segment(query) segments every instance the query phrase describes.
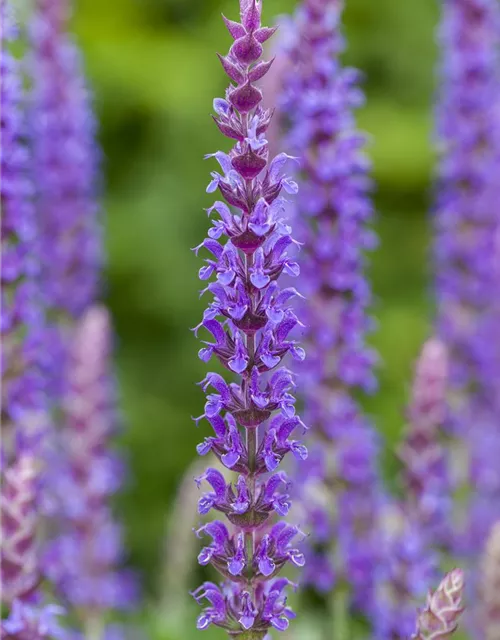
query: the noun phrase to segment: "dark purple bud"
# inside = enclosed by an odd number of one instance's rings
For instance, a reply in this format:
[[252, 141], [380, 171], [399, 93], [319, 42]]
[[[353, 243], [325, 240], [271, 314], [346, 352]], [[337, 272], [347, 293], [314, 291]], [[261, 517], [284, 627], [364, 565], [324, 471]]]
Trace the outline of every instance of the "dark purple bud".
[[229, 19], [222, 15], [223, 20], [228, 30], [231, 35], [235, 40], [244, 36], [246, 32], [245, 31], [244, 27], [240, 24], [234, 21]]
[[232, 160], [232, 165], [237, 172], [246, 180], [251, 180], [257, 177], [262, 170], [266, 165], [266, 160], [262, 157], [253, 152], [249, 147], [245, 154], [235, 156]]
[[270, 59], [272, 60], [267, 61], [263, 61], [259, 63], [254, 67], [250, 71], [248, 75], [249, 81], [254, 82], [260, 80], [269, 70], [273, 63], [275, 58]]
[[242, 84], [244, 80], [244, 76], [241, 70], [226, 57], [222, 56], [221, 54], [217, 54], [218, 57], [227, 75], [235, 82], [239, 84]]
[[258, 42], [263, 43], [272, 37], [272, 36], [276, 31], [278, 27], [263, 27], [255, 31], [253, 35]]
[[262, 99], [262, 93], [248, 81], [246, 84], [232, 91], [229, 95], [229, 99], [233, 106], [241, 113], [248, 113], [257, 106]]
[[212, 116], [217, 126], [223, 135], [230, 138], [240, 141], [244, 141], [244, 136], [238, 131], [234, 128], [227, 124], [220, 121], [214, 116]]
[[248, 32], [252, 32], [256, 30], [260, 27], [261, 21], [261, 12], [262, 6], [260, 1], [256, 0], [247, 0], [247, 4], [246, 8], [242, 12], [241, 17], [243, 25]]
[[263, 52], [263, 47], [254, 37], [251, 32], [235, 41], [231, 48], [231, 52], [242, 64], [249, 64], [258, 60]]

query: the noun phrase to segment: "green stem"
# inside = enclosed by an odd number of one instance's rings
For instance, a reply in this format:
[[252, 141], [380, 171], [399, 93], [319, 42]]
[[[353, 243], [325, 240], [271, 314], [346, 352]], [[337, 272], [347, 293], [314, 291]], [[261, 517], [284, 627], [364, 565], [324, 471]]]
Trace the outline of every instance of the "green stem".
[[230, 636], [236, 640], [261, 640], [265, 637], [266, 633], [265, 631], [256, 631], [250, 630], [239, 634], [236, 636]]
[[333, 591], [330, 604], [331, 626], [327, 631], [325, 635], [325, 640], [349, 640], [349, 618], [348, 614], [349, 598], [349, 591], [347, 585], [340, 582]]
[[85, 640], [102, 640], [103, 636], [103, 622], [101, 616], [91, 613], [86, 616], [84, 623], [84, 634]]

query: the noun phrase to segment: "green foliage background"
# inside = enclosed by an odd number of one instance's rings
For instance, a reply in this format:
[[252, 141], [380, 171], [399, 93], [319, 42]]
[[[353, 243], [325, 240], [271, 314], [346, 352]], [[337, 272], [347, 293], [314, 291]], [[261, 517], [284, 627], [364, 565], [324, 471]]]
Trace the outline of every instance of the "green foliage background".
[[[118, 505], [125, 522], [131, 563], [140, 569], [149, 594], [157, 590], [166, 516], [170, 513], [176, 488], [195, 452], [194, 447], [201, 437], [190, 417], [202, 414], [203, 396], [195, 383], [203, 377], [206, 367], [197, 359], [197, 343], [189, 329], [199, 322], [204, 302], [198, 299], [197, 260], [190, 249], [201, 241], [208, 224], [203, 209], [212, 202], [205, 192], [210, 168], [202, 156], [224, 144], [210, 118], [212, 98], [223, 94], [225, 80], [214, 51], [226, 51], [230, 40], [220, 19], [220, 11], [233, 18], [237, 13], [237, 0], [79, 0], [73, 25], [85, 55], [88, 74], [94, 87], [105, 158], [105, 201], [109, 258], [106, 297], [113, 314], [117, 335], [116, 352], [126, 426], [121, 442], [130, 460], [131, 478]], [[346, 31], [349, 45], [345, 60], [365, 71], [367, 104], [360, 114], [360, 125], [371, 134], [378, 215], [376, 226], [382, 242], [373, 258], [372, 275], [376, 297], [374, 312], [380, 327], [372, 340], [381, 353], [380, 392], [365, 403], [388, 443], [383, 466], [390, 482], [395, 467], [391, 449], [400, 432], [412, 363], [429, 329], [431, 315], [428, 211], [430, 207], [432, 163], [432, 108], [435, 79], [435, 30], [438, 18], [437, 0], [402, 1], [398, 0], [347, 0]], [[264, 0], [265, 21], [271, 22], [277, 14], [294, 10], [292, 0]]]

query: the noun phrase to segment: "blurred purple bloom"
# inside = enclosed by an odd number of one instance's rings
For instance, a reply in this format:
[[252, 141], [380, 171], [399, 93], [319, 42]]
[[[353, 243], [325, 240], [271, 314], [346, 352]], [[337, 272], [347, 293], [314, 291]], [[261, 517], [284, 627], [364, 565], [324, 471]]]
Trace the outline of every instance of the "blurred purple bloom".
[[67, 33], [69, 5], [65, 0], [36, 0], [34, 14], [30, 23], [32, 92], [30, 121], [34, 161], [34, 170], [37, 213], [40, 228], [41, 280], [45, 304], [54, 323], [52, 329], [46, 335], [46, 352], [51, 354], [51, 394], [61, 395], [63, 381], [61, 361], [67, 354], [66, 343], [67, 324], [73, 324], [95, 300], [98, 289], [101, 264], [101, 232], [97, 194], [99, 152], [95, 137], [95, 121], [91, 109], [89, 92], [82, 71], [79, 51]]
[[[500, 480], [498, 423], [500, 419], [500, 341], [497, 328], [500, 322], [500, 305], [497, 301], [500, 288], [500, 271], [498, 267], [500, 220], [498, 205], [500, 194], [500, 74], [499, 70], [500, 8], [496, 0], [446, 0], [443, 4], [443, 13], [439, 37], [442, 53], [440, 91], [437, 118], [437, 139], [441, 155], [437, 178], [438, 193], [434, 220], [436, 237], [434, 249], [438, 311], [437, 329], [450, 354], [451, 413], [448, 427], [463, 441], [469, 457], [469, 481], [476, 487], [467, 521], [473, 525], [468, 532], [459, 531], [461, 550], [477, 554], [482, 547], [491, 525], [500, 515]], [[456, 482], [466, 484], [467, 478], [460, 478]]]
[[452, 528], [450, 524], [451, 512], [451, 496], [447, 457], [443, 442], [443, 426], [447, 415], [446, 390], [448, 379], [448, 359], [445, 345], [437, 339], [430, 339], [424, 345], [416, 369], [412, 397], [408, 412], [409, 425], [405, 439], [399, 451], [399, 456], [403, 463], [403, 482], [407, 515], [427, 538], [432, 545], [445, 545], [449, 543]]
[[135, 596], [135, 587], [132, 577], [118, 568], [123, 556], [120, 527], [113, 520], [109, 505], [110, 496], [117, 491], [122, 473], [121, 465], [110, 448], [110, 440], [116, 428], [116, 414], [114, 404], [114, 392], [110, 379], [109, 363], [110, 351], [110, 331], [108, 313], [102, 308], [94, 307], [86, 313], [76, 331], [67, 374], [68, 391], [63, 405], [65, 422], [59, 435], [60, 443], [48, 472], [55, 520], [60, 530], [59, 536], [50, 542], [44, 556], [45, 573], [58, 587], [62, 596], [85, 616], [87, 611], [95, 615], [108, 609], [128, 607]]
[[14, 600], [9, 617], [1, 621], [2, 638], [5, 640], [55, 640], [62, 639], [67, 637], [66, 632], [59, 626], [58, 617], [65, 612], [61, 607], [54, 605], [48, 605], [44, 607], [37, 607], [28, 605], [18, 600]]
[[[367, 310], [371, 300], [370, 288], [365, 276], [366, 252], [374, 246], [374, 237], [369, 225], [372, 215], [369, 172], [370, 164], [364, 153], [365, 138], [356, 128], [354, 110], [362, 101], [357, 71], [341, 66], [339, 57], [345, 45], [339, 28], [344, 3], [336, 1], [304, 0], [294, 17], [285, 27], [285, 52], [289, 58], [284, 74], [281, 109], [289, 125], [284, 144], [301, 159], [297, 175], [301, 193], [292, 209], [298, 239], [301, 244], [298, 260], [301, 271], [301, 287], [306, 299], [299, 302], [308, 355], [304, 364], [297, 362], [294, 366], [300, 377], [300, 390], [307, 422], [312, 427], [314, 437], [309, 474], [314, 486], [323, 481], [328, 488], [328, 499], [321, 504], [316, 489], [301, 485], [303, 502], [314, 535], [309, 543], [316, 567], [324, 565], [318, 572], [308, 570], [306, 578], [322, 590], [330, 588], [336, 575], [352, 584], [354, 600], [366, 611], [370, 606], [370, 585], [374, 575], [376, 552], [374, 539], [378, 486], [376, 463], [378, 444], [374, 430], [362, 416], [353, 396], [356, 391], [372, 392], [376, 384], [373, 370], [376, 356], [366, 343], [366, 336], [373, 326]], [[329, 540], [325, 542], [325, 521], [329, 521]], [[338, 550], [333, 554], [330, 540], [336, 538]], [[341, 559], [336, 567], [330, 565], [333, 557]]]
[[14, 463], [2, 471], [2, 484], [0, 497], [2, 545], [1, 550], [1, 564], [2, 602], [11, 605], [14, 601], [29, 599], [37, 589], [40, 579], [40, 572], [38, 562], [38, 549], [36, 541], [37, 518], [36, 505], [36, 461], [33, 455], [28, 452], [21, 452]]
[[394, 638], [409, 638], [415, 627], [415, 606], [423, 598], [436, 577], [437, 571], [437, 559], [434, 553], [429, 547], [428, 540], [414, 523], [408, 520], [405, 514], [397, 510], [392, 514], [388, 514], [385, 537], [382, 543], [384, 547], [381, 551], [382, 562], [378, 569], [374, 624], [374, 637], [378, 640], [390, 640]]
[[26, 144], [27, 124], [25, 117], [26, 99], [23, 90], [20, 63], [12, 54], [10, 49], [17, 36], [8, 4], [3, 0], [1, 4], [2, 31], [1, 36], [1, 133], [2, 141], [0, 194], [1, 198], [1, 246], [2, 260], [1, 278], [2, 402], [3, 452], [10, 459], [16, 447], [15, 439], [34, 435], [25, 431], [26, 426], [32, 423], [31, 415], [35, 412], [38, 416], [44, 405], [43, 353], [41, 347], [44, 331], [44, 322], [41, 308], [38, 281], [40, 263], [36, 245], [37, 229], [32, 199], [33, 192], [30, 151]]

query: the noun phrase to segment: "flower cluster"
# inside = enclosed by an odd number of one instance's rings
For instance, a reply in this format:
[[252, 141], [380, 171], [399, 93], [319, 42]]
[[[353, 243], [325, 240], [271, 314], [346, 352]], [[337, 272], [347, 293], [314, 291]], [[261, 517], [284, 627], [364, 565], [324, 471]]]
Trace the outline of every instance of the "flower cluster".
[[[373, 369], [376, 357], [365, 341], [373, 323], [366, 311], [372, 296], [365, 275], [366, 251], [374, 247], [375, 236], [368, 226], [373, 213], [370, 198], [369, 162], [364, 153], [365, 138], [357, 129], [353, 111], [363, 102], [357, 70], [342, 67], [339, 57], [345, 45], [339, 28], [344, 3], [337, 1], [306, 0], [299, 8], [285, 38], [285, 52], [289, 59], [284, 78], [281, 107], [287, 129], [284, 138], [288, 147], [302, 159], [297, 177], [302, 189], [291, 212], [302, 249], [299, 258], [304, 299], [299, 306], [306, 326], [305, 335], [308, 359], [297, 366], [306, 422], [313, 430], [308, 483], [300, 483], [313, 532], [309, 553], [308, 580], [324, 591], [331, 589], [337, 572], [353, 586], [355, 599], [365, 608], [370, 601], [370, 582], [375, 560], [373, 529], [378, 499], [376, 459], [378, 444], [374, 430], [363, 416], [353, 396], [355, 390], [372, 391], [376, 384]], [[321, 496], [321, 484], [329, 489], [327, 504], [323, 505], [315, 496]], [[331, 539], [337, 539], [338, 551], [333, 552]], [[334, 555], [343, 560], [340, 566], [334, 566]], [[335, 509], [331, 495], [338, 497]]]
[[470, 458], [469, 480], [477, 489], [467, 521], [468, 533], [461, 532], [466, 551], [476, 553], [480, 550], [491, 525], [499, 516], [500, 473], [497, 461], [500, 454], [498, 385], [500, 381], [500, 349], [490, 330], [500, 322], [498, 306], [490, 303], [497, 297], [500, 284], [496, 262], [496, 239], [500, 223], [498, 215], [500, 155], [499, 66], [500, 8], [495, 0], [447, 0], [443, 4], [443, 15], [440, 33], [442, 68], [437, 135], [442, 154], [438, 170], [437, 208], [434, 219], [436, 232], [435, 255], [438, 314], [437, 326], [439, 335], [449, 350], [451, 397], [450, 427], [464, 442]]
[[215, 122], [221, 132], [236, 143], [229, 154], [219, 151], [210, 155], [218, 161], [223, 173], [213, 172], [207, 192], [219, 191], [227, 203], [218, 200], [207, 212], [218, 214], [206, 239], [196, 250], [205, 249], [211, 254], [198, 274], [202, 280], [217, 277], [205, 289], [214, 297], [196, 331], [204, 329], [214, 337], [199, 351], [200, 358], [206, 362], [214, 355], [225, 368], [238, 376], [237, 381], [227, 383], [220, 374], [209, 373], [201, 384], [208, 394], [203, 417], [209, 421], [215, 432], [197, 447], [201, 456], [213, 451], [225, 467], [239, 474], [233, 484], [219, 471], [210, 467], [196, 482], [207, 482], [213, 489], [199, 500], [199, 511], [202, 515], [213, 509], [225, 514], [231, 526], [215, 521], [201, 528], [197, 534], [212, 537], [212, 543], [203, 549], [199, 557], [200, 564], [212, 564], [228, 581], [222, 588], [207, 582], [192, 595], [199, 601], [208, 600], [209, 604], [197, 622], [201, 630], [213, 623], [244, 639], [262, 639], [270, 626], [283, 631], [293, 614], [286, 604], [285, 588], [290, 581], [275, 576], [286, 562], [302, 567], [305, 558], [291, 543], [300, 530], [282, 522], [269, 528], [267, 524], [273, 515], [286, 516], [291, 505], [287, 492], [289, 482], [284, 471], [275, 471], [288, 451], [300, 460], [307, 457], [307, 449], [293, 435], [304, 427], [294, 408], [294, 376], [280, 363], [288, 352], [295, 360], [303, 360], [304, 352], [290, 334], [300, 323], [289, 303], [298, 294], [293, 287], [280, 288], [278, 280], [281, 275], [297, 276], [300, 268], [287, 252], [296, 244], [283, 220], [284, 200], [280, 192], [295, 193], [298, 185], [280, 173], [290, 157], [283, 152], [270, 161], [266, 136], [272, 113], [261, 108], [262, 93], [255, 85], [270, 68], [272, 61], [260, 61], [264, 44], [276, 30], [261, 26], [261, 2], [257, 0], [240, 0], [241, 22], [223, 19], [234, 41], [227, 56], [219, 56], [223, 69], [232, 81], [225, 98], [214, 100]]
[[61, 362], [66, 353], [66, 325], [74, 323], [97, 297], [101, 262], [101, 234], [96, 196], [98, 148], [95, 142], [95, 122], [90, 106], [89, 92], [82, 71], [79, 51], [67, 33], [69, 6], [67, 0], [36, 0], [35, 12], [30, 24], [32, 89], [30, 123], [34, 162], [35, 187], [39, 225], [39, 249], [42, 268], [40, 273], [45, 306], [49, 312], [51, 327], [47, 335], [53, 362], [49, 364], [51, 377], [51, 394], [56, 396], [62, 394], [63, 380]]
[[36, 528], [37, 522], [35, 513], [36, 491], [35, 483], [36, 479], [36, 459], [28, 452], [21, 452], [17, 460], [2, 473], [2, 487], [0, 499], [2, 540], [1, 565], [2, 601], [10, 605], [15, 601], [29, 598], [37, 588], [40, 578], [36, 540]]
[[408, 412], [409, 428], [402, 446], [399, 451], [400, 458], [403, 463], [403, 481], [405, 492], [405, 505], [408, 516], [432, 544], [445, 544], [449, 538], [450, 498], [450, 490], [445, 452], [440, 432], [447, 416], [447, 408], [445, 400], [447, 380], [447, 357], [445, 345], [437, 339], [431, 339], [424, 344], [420, 357], [417, 363], [411, 401]]
[[34, 640], [56, 636], [56, 625], [51, 614], [54, 608], [40, 606], [39, 584], [41, 575], [37, 542], [37, 452], [44, 405], [43, 392], [44, 384], [40, 354], [40, 342], [43, 336], [43, 319], [37, 294], [38, 263], [33, 248], [36, 232], [30, 176], [30, 156], [26, 141], [25, 100], [20, 65], [10, 50], [17, 36], [9, 6], [1, 0], [1, 49], [0, 72], [2, 153], [1, 158], [1, 244], [2, 262], [1, 277], [2, 299], [1, 322], [2, 348], [2, 424], [3, 428], [0, 515], [2, 544], [0, 562], [1, 602], [10, 609], [8, 618], [1, 621], [1, 635], [7, 639], [30, 637]]
[[33, 209], [30, 155], [25, 143], [27, 135], [25, 114], [26, 98], [23, 93], [20, 63], [9, 51], [16, 38], [16, 30], [6, 2], [2, 0], [1, 7], [2, 30], [1, 39], [1, 135], [2, 141], [0, 194], [1, 198], [1, 250], [2, 258], [1, 281], [2, 301], [1, 316], [2, 418], [4, 454], [10, 457], [15, 449], [16, 425], [29, 419], [29, 415], [42, 409], [44, 404], [43, 392], [44, 386], [40, 348], [44, 333], [44, 322], [40, 307], [37, 283], [39, 261], [33, 247], [36, 235], [35, 213]]
[[426, 607], [419, 612], [417, 620], [417, 632], [412, 636], [412, 640], [447, 640], [453, 635], [457, 628], [460, 615], [463, 611], [462, 602], [464, 587], [464, 578], [462, 570], [455, 569], [446, 575], [436, 590], [428, 595]]
[[109, 371], [110, 331], [108, 315], [104, 308], [93, 307], [83, 317], [75, 334], [68, 373], [68, 390], [63, 407], [65, 421], [59, 437], [60, 451], [54, 462], [54, 468], [48, 472], [57, 476], [58, 482], [54, 481], [52, 498], [56, 506], [56, 514], [60, 535], [47, 546], [44, 559], [45, 573], [57, 587], [60, 593], [80, 614], [84, 625], [101, 621], [107, 610], [128, 606], [133, 595], [130, 577], [116, 570], [122, 554], [120, 529], [113, 520], [109, 505], [109, 497], [118, 489], [122, 474], [121, 464], [108, 445], [116, 424], [116, 413], [112, 401], [114, 395]]
[[0, 498], [1, 532], [2, 544], [0, 560], [0, 577], [2, 586], [1, 601], [10, 609], [9, 616], [0, 622], [2, 639], [11, 640], [30, 640], [55, 639], [63, 636], [56, 617], [63, 613], [62, 609], [55, 605], [42, 605], [39, 585], [42, 575], [39, 550], [36, 538], [38, 526], [37, 509], [37, 490], [36, 483], [38, 475], [37, 462], [33, 454], [20, 448], [16, 453], [16, 460], [2, 471], [2, 482]]

